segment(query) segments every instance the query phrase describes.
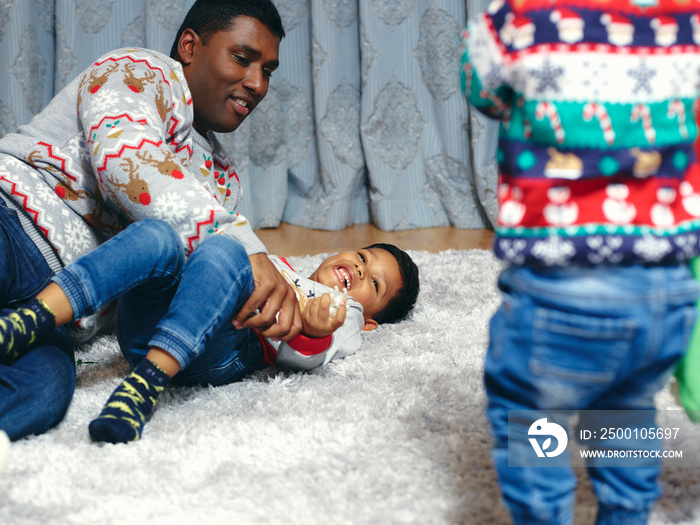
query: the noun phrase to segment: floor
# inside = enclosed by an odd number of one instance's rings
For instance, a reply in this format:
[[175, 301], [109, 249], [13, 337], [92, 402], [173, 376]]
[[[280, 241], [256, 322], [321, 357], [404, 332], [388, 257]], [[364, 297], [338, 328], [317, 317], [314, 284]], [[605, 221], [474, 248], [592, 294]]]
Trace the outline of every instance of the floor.
[[405, 250], [421, 250], [431, 252], [437, 252], [449, 249], [467, 250], [472, 249], [490, 249], [493, 238], [493, 232], [485, 229], [459, 229], [448, 227], [427, 228], [389, 232], [381, 230], [370, 224], [361, 224], [337, 231], [315, 230], [283, 223], [279, 228], [255, 230], [258, 236], [272, 254], [283, 256], [294, 256], [336, 252], [356, 249], [370, 244], [382, 242], [391, 243]]

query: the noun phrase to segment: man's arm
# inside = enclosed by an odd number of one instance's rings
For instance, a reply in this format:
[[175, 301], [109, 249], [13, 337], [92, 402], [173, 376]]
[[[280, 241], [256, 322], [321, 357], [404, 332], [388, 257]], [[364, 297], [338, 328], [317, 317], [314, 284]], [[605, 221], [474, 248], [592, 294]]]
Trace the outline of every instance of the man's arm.
[[[167, 221], [180, 236], [188, 254], [206, 237], [222, 230], [240, 242], [248, 254], [266, 252], [265, 247], [253, 233], [245, 219], [223, 206], [227, 196], [212, 186], [213, 175], [203, 176], [199, 167], [205, 159], [193, 158], [193, 151], [204, 151], [205, 146], [194, 144], [194, 139], [206, 145], [206, 139], [197, 136], [192, 128], [191, 98], [181, 71], [173, 62], [143, 50], [131, 51], [118, 50], [100, 59], [85, 75], [79, 94], [79, 111], [90, 153], [90, 161], [99, 186], [98, 195], [110, 208], [118, 210], [127, 223], [148, 217]], [[236, 192], [239, 187], [232, 167], [217, 176], [235, 183]]]
[[234, 317], [234, 326], [256, 329], [263, 337], [288, 341], [296, 336], [301, 332], [302, 326], [301, 314], [296, 295], [290, 284], [286, 281], [275, 267], [266, 254], [260, 253], [249, 256], [253, 272], [255, 287], [253, 294]]

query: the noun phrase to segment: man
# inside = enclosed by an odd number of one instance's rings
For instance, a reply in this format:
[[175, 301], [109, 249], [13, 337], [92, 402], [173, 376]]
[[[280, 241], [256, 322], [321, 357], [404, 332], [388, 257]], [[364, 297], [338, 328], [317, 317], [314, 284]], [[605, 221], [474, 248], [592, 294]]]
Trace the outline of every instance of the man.
[[[288, 341], [301, 330], [300, 312], [293, 291], [275, 269], [247, 221], [234, 211], [242, 195], [235, 169], [211, 132], [233, 132], [266, 95], [271, 74], [278, 66], [279, 44], [285, 33], [279, 15], [270, 0], [197, 0], [188, 13], [173, 45], [172, 58], [145, 49], [121, 49], [103, 56], [65, 88], [32, 122], [0, 140], [0, 308], [8, 307], [34, 296], [62, 267], [90, 251], [134, 221], [152, 217], [168, 222], [178, 234], [188, 254], [213, 233], [234, 237], [247, 252], [253, 272], [256, 289], [233, 320], [235, 325], [255, 328], [265, 336]], [[61, 421], [71, 400], [76, 380], [72, 339], [86, 340], [111, 317], [108, 310], [77, 322], [70, 333], [64, 326], [34, 342], [34, 350], [0, 367], [0, 427], [13, 439], [45, 431]]]

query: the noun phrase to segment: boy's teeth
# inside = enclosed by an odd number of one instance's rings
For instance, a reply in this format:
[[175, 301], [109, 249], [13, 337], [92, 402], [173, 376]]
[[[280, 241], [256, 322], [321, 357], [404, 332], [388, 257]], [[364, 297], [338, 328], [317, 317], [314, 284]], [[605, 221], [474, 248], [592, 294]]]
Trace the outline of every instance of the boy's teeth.
[[338, 268], [338, 272], [343, 281], [345, 288], [349, 288], [350, 282], [349, 276], [347, 270], [344, 268]]

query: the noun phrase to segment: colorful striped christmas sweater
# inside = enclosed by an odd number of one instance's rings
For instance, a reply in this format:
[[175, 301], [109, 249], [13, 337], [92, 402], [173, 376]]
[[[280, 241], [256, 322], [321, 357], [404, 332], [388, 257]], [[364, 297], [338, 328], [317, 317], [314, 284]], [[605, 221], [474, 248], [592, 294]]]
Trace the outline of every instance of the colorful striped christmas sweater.
[[693, 147], [697, 135], [696, 114], [700, 83], [700, 1], [616, 0], [593, 1], [497, 0], [464, 30], [461, 75], [462, 88], [473, 106], [490, 117], [500, 119], [497, 159], [499, 167], [498, 212], [494, 250], [498, 257], [517, 265], [552, 266], [614, 264], [676, 264], [700, 253], [700, 170]]

